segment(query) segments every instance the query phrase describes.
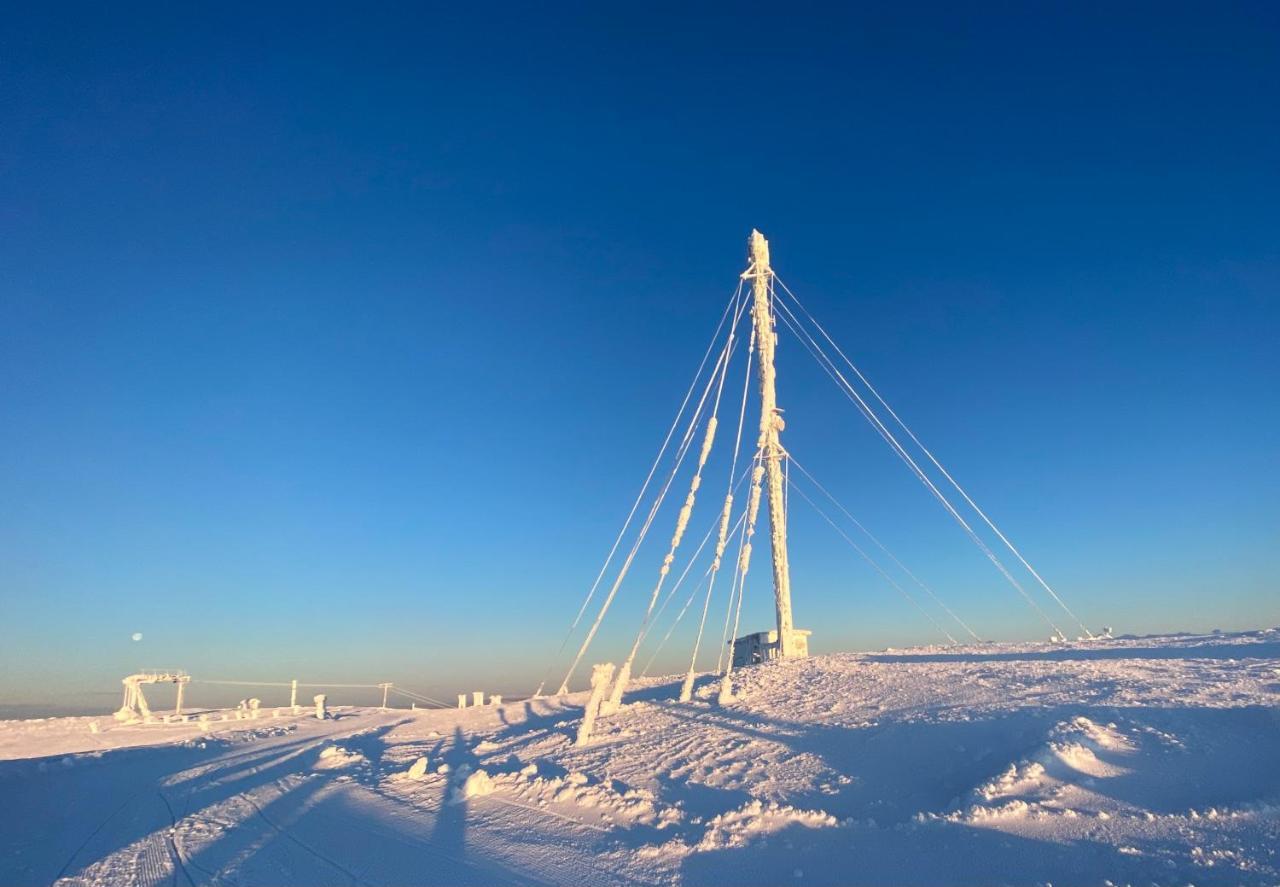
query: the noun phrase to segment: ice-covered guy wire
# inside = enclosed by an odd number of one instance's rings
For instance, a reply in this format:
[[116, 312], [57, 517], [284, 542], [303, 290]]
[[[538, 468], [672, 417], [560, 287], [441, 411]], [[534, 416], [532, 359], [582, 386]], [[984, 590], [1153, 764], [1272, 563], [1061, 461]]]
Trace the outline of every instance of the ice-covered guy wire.
[[777, 304], [784, 309], [776, 315], [797, 335], [801, 342], [842, 392], [857, 408], [882, 438], [915, 475], [918, 479], [960, 526], [973, 543], [991, 562], [1015, 590], [1049, 627], [1056, 638], [1065, 636], [1048, 615], [1032, 598], [986, 543], [979, 536], [905, 449], [843, 375], [810, 334], [800, 326], [784, 303], [780, 299]]
[[690, 401], [727, 319], [738, 314], [743, 285], [740, 281], [725, 307], [685, 395], [634, 502], [605, 560], [565, 635], [533, 695], [541, 695], [550, 672], [579, 623], [583, 614], [593, 598], [643, 499]]
[[[735, 557], [735, 568], [731, 578], [730, 592], [727, 601], [721, 641], [718, 649], [716, 673], [723, 673], [725, 652], [729, 642], [729, 631], [734, 608], [734, 602], [739, 592], [739, 567], [748, 529], [748, 522], [743, 520], [739, 534], [737, 553]], [[753, 481], [753, 488], [759, 486], [760, 476], [757, 471], [760, 452], [758, 447], [750, 463]], [[746, 393], [750, 380], [750, 367], [744, 385], [744, 410]], [[751, 510], [749, 506], [744, 506], [743, 514], [745, 515]], [[753, 332], [758, 334], [758, 330], [754, 326], [755, 320], [753, 315]], [[758, 510], [759, 500], [758, 494], [755, 499], [755, 505]], [[753, 334], [753, 341], [757, 336]], [[735, 447], [735, 460], [737, 451]]]
[[870, 382], [782, 280], [775, 275], [778, 284], [832, 347], [850, 369], [921, 451], [1022, 564], [1053, 599], [1091, 640], [1094, 636], [1081, 620], [1070, 609], [1059, 595], [1040, 575], [932, 453], [898, 415]]
[[[701, 553], [721, 523], [721, 515], [717, 514], [704, 536], [675, 583], [668, 591], [662, 603], [649, 621], [643, 633], [646, 641], [650, 633], [668, 607], [696, 562]], [[748, 475], [748, 471], [742, 471], [739, 476], [736, 487], [740, 487]], [[709, 567], [703, 578], [710, 575], [712, 571]], [[701, 587], [701, 579], [698, 586]]]
[[934, 619], [932, 615], [890, 576], [887, 572], [843, 531], [829, 515], [824, 511], [798, 486], [794, 486], [795, 492], [814, 509], [854, 550], [861, 557], [893, 588], [897, 591], [931, 623], [953, 645], [958, 643], [954, 637]]
[[[655, 659], [661, 652], [682, 620], [697, 594], [705, 585], [709, 587], [717, 571], [713, 559], [713, 564], [707, 568], [699, 582], [690, 593], [682, 607], [667, 632], [649, 657], [641, 673], [641, 677], [646, 676]], [[739, 516], [733, 526], [727, 531], [729, 535], [737, 531], [745, 519], [745, 510]], [[659, 612], [654, 619], [655, 624], [661, 614]], [[719, 524], [719, 515], [716, 522]], [[744, 471], [743, 477], [747, 476]]]
[[[741, 528], [737, 534], [737, 552], [733, 557], [733, 571], [728, 588], [728, 601], [724, 610], [724, 625], [721, 629], [721, 642], [716, 660], [716, 673], [722, 673], [724, 668], [724, 650], [728, 644], [728, 630], [733, 612], [733, 602], [737, 594], [737, 582], [742, 559], [742, 547], [746, 542], [746, 521], [741, 521]], [[751, 479], [755, 480], [755, 457], [751, 457]], [[749, 510], [749, 506], [744, 506], [741, 511], [746, 515]]]
[[[675, 457], [674, 464], [666, 480], [655, 499], [619, 572], [595, 619], [557, 692], [561, 694], [568, 692], [568, 683], [594, 638], [657, 514], [688, 450], [700, 420], [702, 410], [714, 384], [722, 362], [729, 358], [728, 341], [721, 351], [719, 359], [693, 413]], [[731, 329], [737, 325], [746, 304], [745, 299], [741, 305], [735, 308]]]
[[[698, 629], [685, 678], [683, 682], [679, 698], [683, 703], [691, 700], [697, 658], [699, 654], [714, 586], [728, 540], [733, 531], [729, 529], [735, 490], [731, 488], [726, 495], [722, 509], [719, 534], [711, 574], [705, 595]], [[748, 345], [740, 407], [729, 475], [732, 484], [741, 449], [752, 366], [758, 333], [753, 314], [753, 326]], [[744, 508], [740, 522], [744, 522], [747, 512]], [[733, 585], [731, 581], [730, 605], [732, 601]]]
[[650, 619], [691, 517], [701, 483], [704, 469], [712, 449], [718, 424], [718, 411], [735, 341], [736, 321], [730, 328], [725, 348], [725, 357], [721, 362], [712, 410], [705, 429], [704, 438], [695, 470], [686, 499], [678, 513], [676, 525], [667, 554], [662, 563], [657, 580], [631, 649], [618, 673], [607, 704], [608, 711], [613, 711], [620, 707], [630, 676], [634, 661], [649, 626]]
[[618, 546], [622, 544], [622, 538], [626, 535], [627, 529], [644, 499], [645, 491], [648, 491], [650, 482], [662, 461], [663, 454], [667, 452], [667, 448], [680, 423], [681, 416], [685, 416], [685, 410], [696, 389], [704, 369], [707, 369], [707, 362], [715, 348], [725, 321], [740, 310], [739, 305], [742, 295], [742, 283], [740, 279], [736, 288], [724, 309], [714, 332], [705, 350], [687, 390], [684, 398], [680, 403], [680, 410], [676, 410], [676, 417], [671, 422], [671, 428], [667, 429], [667, 435], [658, 449], [658, 453], [653, 460], [653, 465], [649, 467], [649, 474], [645, 475], [644, 484], [640, 484], [640, 491], [636, 495], [635, 503], [631, 503], [631, 511], [627, 513], [626, 520], [622, 522], [622, 529], [618, 531], [618, 535], [600, 567], [600, 572], [596, 573], [595, 579], [577, 611], [572, 623], [566, 632], [554, 656], [547, 665], [547, 669], [538, 685], [538, 690], [533, 691], [535, 696], [540, 696], [547, 684], [547, 680], [566, 644], [581, 621], [582, 617], [600, 585], [600, 580], [604, 579], [604, 573], [608, 571], [609, 563], [613, 563], [613, 555], [617, 554]]
[[[762, 492], [762, 481], [765, 473], [764, 462], [764, 445], [763, 441], [753, 460], [753, 484], [746, 511], [747, 517], [740, 543], [736, 567], [738, 592], [736, 609], [731, 637], [736, 638], [739, 628], [742, 603], [752, 550], [751, 538], [754, 534], [757, 520]], [[731, 676], [733, 665], [733, 657], [730, 652], [723, 675], [718, 700], [723, 704], [732, 700]]]
[[873, 534], [822, 484], [792, 455], [788, 453], [788, 465], [792, 464], [862, 533], [894, 563], [907, 576], [944, 611], [971, 637], [976, 641], [981, 642], [981, 638], [922, 581]]

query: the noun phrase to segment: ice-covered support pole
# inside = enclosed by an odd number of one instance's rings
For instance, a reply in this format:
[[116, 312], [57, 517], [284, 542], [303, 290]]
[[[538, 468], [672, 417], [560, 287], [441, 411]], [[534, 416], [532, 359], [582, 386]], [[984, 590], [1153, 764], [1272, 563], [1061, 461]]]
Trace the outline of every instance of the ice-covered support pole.
[[175, 715], [181, 716], [183, 703], [184, 689], [186, 685], [185, 681], [177, 681], [176, 696]]
[[292, 679], [291, 684], [291, 692], [290, 707], [296, 709], [297, 707], [297, 697], [298, 683], [297, 679]]
[[392, 685], [391, 683], [383, 683], [379, 685], [383, 691], [381, 710], [384, 711], [387, 709], [388, 697], [388, 692]]
[[459, 709], [465, 709], [467, 706], [467, 702], [468, 696], [464, 693], [457, 694], [458, 706]]
[[135, 682], [133, 687], [134, 691], [134, 704], [143, 720], [151, 717], [151, 712], [141, 686], [141, 682]]
[[793, 643], [793, 624], [786, 536], [786, 519], [784, 497], [784, 481], [781, 461], [785, 453], [780, 443], [780, 433], [785, 426], [777, 405], [775, 358], [777, 339], [771, 302], [772, 271], [770, 265], [768, 242], [759, 231], [753, 229], [750, 241], [752, 265], [748, 273], [752, 280], [753, 296], [753, 317], [758, 338], [759, 357], [757, 366], [761, 392], [760, 447], [768, 481], [774, 590], [777, 621], [779, 658], [789, 658], [795, 654]]
[[606, 689], [612, 679], [615, 667], [613, 663], [603, 663], [593, 666], [590, 686], [591, 690], [577, 735], [575, 744], [580, 747], [589, 743], [591, 733]]
[[322, 720], [327, 717], [326, 698], [326, 694], [316, 694], [313, 699], [315, 706], [315, 717]]
[[123, 689], [122, 707], [113, 715], [117, 720], [128, 721], [137, 718], [145, 718], [149, 711], [139, 685], [139, 674], [122, 679]]
[[479, 707], [484, 705], [484, 691], [474, 691], [472, 694], [472, 702], [473, 706]]

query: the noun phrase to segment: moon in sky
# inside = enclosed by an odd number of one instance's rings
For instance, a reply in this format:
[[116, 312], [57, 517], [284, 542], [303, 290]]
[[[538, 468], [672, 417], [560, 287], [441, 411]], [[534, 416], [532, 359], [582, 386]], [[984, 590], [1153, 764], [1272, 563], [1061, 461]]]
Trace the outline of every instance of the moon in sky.
[[141, 641], [143, 636], [141, 632], [134, 632], [131, 637], [132, 641], [136, 642]]

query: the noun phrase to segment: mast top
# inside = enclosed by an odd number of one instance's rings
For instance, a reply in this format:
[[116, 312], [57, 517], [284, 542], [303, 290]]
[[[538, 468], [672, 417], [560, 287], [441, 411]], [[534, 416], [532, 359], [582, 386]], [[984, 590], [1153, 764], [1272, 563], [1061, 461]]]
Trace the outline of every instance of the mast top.
[[769, 250], [768, 241], [761, 232], [753, 228], [749, 240], [754, 268], [757, 271], [769, 268]]

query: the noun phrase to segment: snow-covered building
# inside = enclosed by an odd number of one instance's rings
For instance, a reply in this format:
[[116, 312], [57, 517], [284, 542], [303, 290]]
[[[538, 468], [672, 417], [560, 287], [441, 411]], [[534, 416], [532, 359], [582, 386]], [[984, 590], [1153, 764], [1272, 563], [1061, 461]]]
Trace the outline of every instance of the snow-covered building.
[[[750, 634], [733, 640], [733, 667], [736, 668], [774, 659], [779, 657], [778, 633], [776, 629]], [[792, 629], [792, 641], [795, 657], [804, 657], [808, 656], [807, 643], [811, 630]]]

